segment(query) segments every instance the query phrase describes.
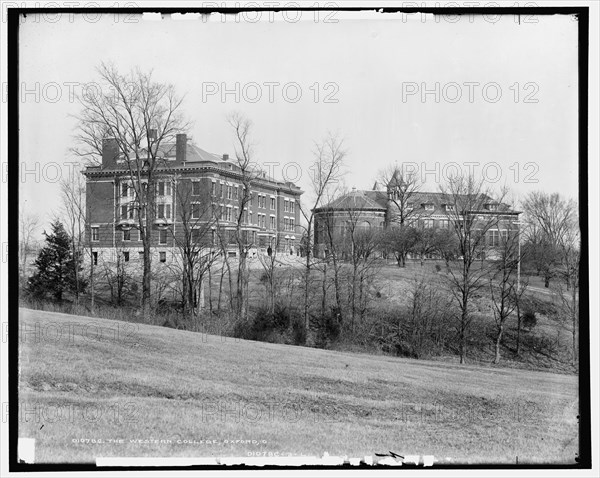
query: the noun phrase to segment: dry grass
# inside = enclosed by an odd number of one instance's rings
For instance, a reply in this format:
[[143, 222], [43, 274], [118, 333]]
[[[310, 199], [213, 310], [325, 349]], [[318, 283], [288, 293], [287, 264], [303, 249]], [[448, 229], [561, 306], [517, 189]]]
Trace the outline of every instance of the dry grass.
[[[577, 399], [577, 376], [518, 370], [498, 369], [321, 350], [230, 339], [152, 326], [20, 309], [20, 436], [36, 438], [36, 462], [88, 462], [99, 456], [241, 456], [256, 452], [316, 455], [326, 452], [339, 455], [362, 456], [382, 452], [434, 455], [439, 461], [482, 463], [538, 463], [573, 463], [578, 450]], [[172, 440], [164, 443], [147, 444], [130, 442], [135, 439]], [[73, 443], [73, 439], [101, 439], [103, 443]], [[197, 440], [196, 444], [178, 444], [176, 440]], [[235, 443], [235, 440], [256, 440], [257, 444]], [[122, 439], [123, 443], [107, 442]]]

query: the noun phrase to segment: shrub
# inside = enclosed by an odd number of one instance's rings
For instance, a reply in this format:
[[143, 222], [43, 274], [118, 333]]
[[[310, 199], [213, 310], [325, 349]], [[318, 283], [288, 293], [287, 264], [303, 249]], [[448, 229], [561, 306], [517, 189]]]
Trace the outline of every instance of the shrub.
[[339, 308], [333, 306], [328, 313], [321, 316], [315, 316], [311, 317], [311, 328], [316, 331], [315, 338], [315, 345], [319, 348], [326, 348], [331, 345], [331, 343], [336, 341], [340, 334], [342, 325], [341, 318], [341, 314]]
[[234, 336], [243, 339], [282, 343], [287, 341], [285, 336], [289, 329], [293, 329], [293, 324], [292, 315], [289, 309], [278, 304], [272, 313], [265, 307], [260, 307], [256, 312], [251, 320], [245, 321], [239, 321], [235, 324], [234, 331]]
[[530, 330], [537, 325], [537, 318], [535, 312], [529, 310], [524, 312], [522, 316], [522, 321], [523, 327], [524, 327]]

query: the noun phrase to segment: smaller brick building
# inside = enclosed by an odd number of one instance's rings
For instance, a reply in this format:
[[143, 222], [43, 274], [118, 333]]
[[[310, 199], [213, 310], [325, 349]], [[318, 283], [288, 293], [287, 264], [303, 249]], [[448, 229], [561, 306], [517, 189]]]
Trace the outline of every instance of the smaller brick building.
[[[327, 234], [342, 238], [349, 230], [377, 228], [381, 230], [391, 227], [397, 227], [399, 218], [398, 184], [391, 182], [384, 191], [378, 190], [376, 184], [372, 190], [354, 190], [315, 210], [315, 254], [323, 258], [327, 252]], [[403, 206], [405, 216], [409, 211], [407, 226], [422, 229], [451, 229], [458, 216], [455, 210], [457, 199], [440, 192], [428, 192], [414, 191]], [[501, 237], [506, 237], [509, 231], [518, 228], [518, 219], [520, 212], [513, 210], [506, 204], [497, 202], [485, 195], [479, 195], [478, 201], [470, 201], [478, 206], [464, 213], [484, 222], [491, 216], [498, 219], [497, 226], [488, 229], [485, 236], [486, 257], [493, 257], [493, 249], [499, 245]]]

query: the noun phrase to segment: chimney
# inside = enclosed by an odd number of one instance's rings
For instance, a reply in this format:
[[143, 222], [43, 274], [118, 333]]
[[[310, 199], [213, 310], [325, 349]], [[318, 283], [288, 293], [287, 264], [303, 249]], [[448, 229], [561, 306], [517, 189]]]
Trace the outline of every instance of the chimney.
[[184, 133], [176, 135], [176, 160], [182, 162], [186, 161], [187, 145], [187, 135]]
[[228, 161], [229, 159], [229, 154], [225, 153], [222, 155], [222, 159], [225, 161]]
[[117, 140], [114, 138], [104, 138], [102, 145], [102, 169], [110, 168], [116, 165], [116, 161], [118, 157], [119, 153], [119, 148]]

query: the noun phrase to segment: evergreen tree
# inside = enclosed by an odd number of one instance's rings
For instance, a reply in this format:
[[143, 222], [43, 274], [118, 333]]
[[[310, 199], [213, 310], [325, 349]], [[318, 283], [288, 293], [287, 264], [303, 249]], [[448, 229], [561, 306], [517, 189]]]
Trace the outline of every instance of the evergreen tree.
[[[61, 222], [57, 220], [52, 223], [52, 233], [48, 234], [44, 231], [46, 246], [40, 251], [35, 263], [37, 271], [28, 281], [29, 292], [37, 298], [46, 298], [49, 294], [58, 302], [62, 302], [64, 292], [76, 292], [77, 288], [76, 275], [76, 268], [81, 269], [81, 259], [74, 257], [69, 236]], [[85, 281], [80, 280], [79, 292], [83, 292], [86, 285]]]

